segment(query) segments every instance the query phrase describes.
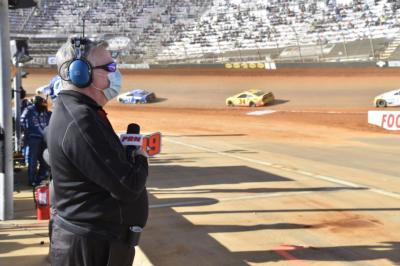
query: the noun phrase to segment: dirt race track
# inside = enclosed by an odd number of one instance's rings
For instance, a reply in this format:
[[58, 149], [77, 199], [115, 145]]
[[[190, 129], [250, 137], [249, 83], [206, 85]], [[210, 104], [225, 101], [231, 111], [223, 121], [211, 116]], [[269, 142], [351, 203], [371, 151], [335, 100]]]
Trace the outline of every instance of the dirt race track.
[[[123, 91], [133, 88], [144, 88], [154, 91], [158, 97], [158, 102], [146, 105], [122, 105], [114, 101], [105, 107], [116, 131], [124, 132], [128, 124], [134, 122], [140, 124], [143, 132], [163, 132], [162, 154], [152, 158], [148, 185], [151, 201], [151, 211], [148, 225], [142, 237], [141, 248], [153, 265], [400, 265], [400, 135], [367, 124], [367, 110], [373, 110], [372, 101], [377, 94], [400, 87], [400, 71], [385, 69], [308, 69], [304, 70], [279, 70], [275, 72], [219, 72], [197, 70], [145, 72], [124, 72]], [[277, 99], [275, 104], [262, 108], [224, 107], [224, 98], [250, 87], [272, 90]], [[30, 74], [23, 86], [30, 92], [49, 81], [54, 72], [29, 70]], [[261, 116], [248, 116], [247, 112], [266, 109], [278, 112]]]

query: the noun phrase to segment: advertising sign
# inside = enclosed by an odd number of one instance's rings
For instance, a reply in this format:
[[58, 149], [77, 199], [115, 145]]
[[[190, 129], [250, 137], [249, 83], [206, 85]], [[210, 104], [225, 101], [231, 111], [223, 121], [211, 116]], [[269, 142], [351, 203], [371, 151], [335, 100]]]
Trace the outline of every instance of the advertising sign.
[[388, 130], [400, 130], [400, 111], [369, 111], [368, 114], [368, 123], [371, 124], [381, 127]]
[[161, 133], [157, 132], [149, 135], [133, 134], [121, 134], [120, 136], [120, 140], [123, 146], [137, 146], [144, 150], [149, 156], [153, 156], [159, 154], [161, 151]]

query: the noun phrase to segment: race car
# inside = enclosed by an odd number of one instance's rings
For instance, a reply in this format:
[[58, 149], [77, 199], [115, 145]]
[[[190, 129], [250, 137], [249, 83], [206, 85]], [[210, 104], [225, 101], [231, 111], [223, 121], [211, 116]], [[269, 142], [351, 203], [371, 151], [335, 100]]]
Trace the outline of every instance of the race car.
[[249, 89], [233, 96], [227, 98], [226, 101], [226, 105], [231, 106], [248, 106], [252, 107], [259, 106], [263, 106], [273, 102], [275, 98], [272, 92], [268, 92], [266, 93], [260, 90], [254, 89]]
[[48, 88], [48, 85], [44, 85], [42, 86], [41, 86], [35, 90], [35, 93], [38, 95], [48, 95], [50, 92]]
[[62, 81], [60, 77], [61, 76], [55, 75], [51, 80], [49, 84], [42, 86], [36, 89], [36, 91], [35, 91], [37, 95], [46, 96], [50, 96], [53, 101], [57, 96], [58, 94], [62, 89]]
[[396, 106], [400, 106], [400, 89], [396, 89], [379, 95], [374, 98], [374, 102], [373, 102], [375, 107], [381, 107]]
[[142, 89], [135, 89], [119, 95], [117, 98], [118, 102], [122, 103], [133, 104], [144, 103], [148, 103], [154, 101], [156, 98], [155, 94], [152, 92], [147, 91]]

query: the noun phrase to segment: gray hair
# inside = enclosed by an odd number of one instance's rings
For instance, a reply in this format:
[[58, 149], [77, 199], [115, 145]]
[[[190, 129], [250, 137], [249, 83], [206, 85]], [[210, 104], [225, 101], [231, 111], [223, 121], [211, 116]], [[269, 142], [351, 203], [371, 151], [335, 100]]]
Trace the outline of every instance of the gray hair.
[[[76, 53], [74, 45], [71, 42], [71, 38], [68, 38], [66, 42], [61, 46], [56, 55], [56, 60], [58, 72], [62, 79], [65, 79], [67, 75], [67, 70], [66, 66], [69, 64], [65, 63], [72, 60], [76, 57]], [[103, 40], [94, 41], [88, 40], [87, 44], [84, 46], [84, 50], [82, 52], [81, 57], [84, 58], [90, 62], [88, 59], [94, 49], [98, 48], [102, 48], [106, 49], [108, 47], [108, 43]], [[66, 90], [71, 89], [76, 89], [76, 87], [67, 81], [62, 80], [62, 88]]]

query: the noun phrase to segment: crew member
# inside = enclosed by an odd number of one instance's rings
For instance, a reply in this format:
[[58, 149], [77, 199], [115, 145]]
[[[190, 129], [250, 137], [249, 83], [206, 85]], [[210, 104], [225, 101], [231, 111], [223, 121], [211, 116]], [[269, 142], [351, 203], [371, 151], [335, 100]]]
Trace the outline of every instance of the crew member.
[[59, 75], [56, 75], [51, 79], [49, 84], [45, 87], [42, 89], [41, 94], [43, 94], [47, 96], [50, 96], [51, 100], [54, 101], [56, 99], [59, 92], [62, 88], [61, 83], [62, 81]]
[[[35, 96], [33, 99], [33, 104], [25, 108], [21, 116], [21, 125], [24, 135], [24, 149], [25, 161], [28, 165], [28, 185], [34, 186], [40, 183], [47, 175], [48, 167], [46, 163], [44, 162], [42, 154], [44, 150], [45, 146], [43, 133], [45, 128], [48, 126], [51, 114], [47, 109], [47, 102], [42, 96]], [[39, 160], [39, 171], [37, 171], [37, 164]]]
[[148, 199], [145, 185], [148, 173], [148, 165], [146, 155], [140, 148], [133, 151], [133, 159], [129, 160], [127, 154], [112, 127], [103, 108], [106, 103], [118, 95], [121, 87], [121, 74], [117, 69], [105, 42], [95, 42], [85, 39], [71, 39], [60, 48], [56, 56], [59, 73], [63, 80], [62, 89], [55, 102], [47, 136], [51, 170], [53, 178], [56, 214], [54, 218], [51, 242], [51, 265], [95, 266], [104, 265], [131, 266], [134, 258], [134, 245], [130, 241], [132, 234], [131, 227], [144, 228], [148, 217]]

